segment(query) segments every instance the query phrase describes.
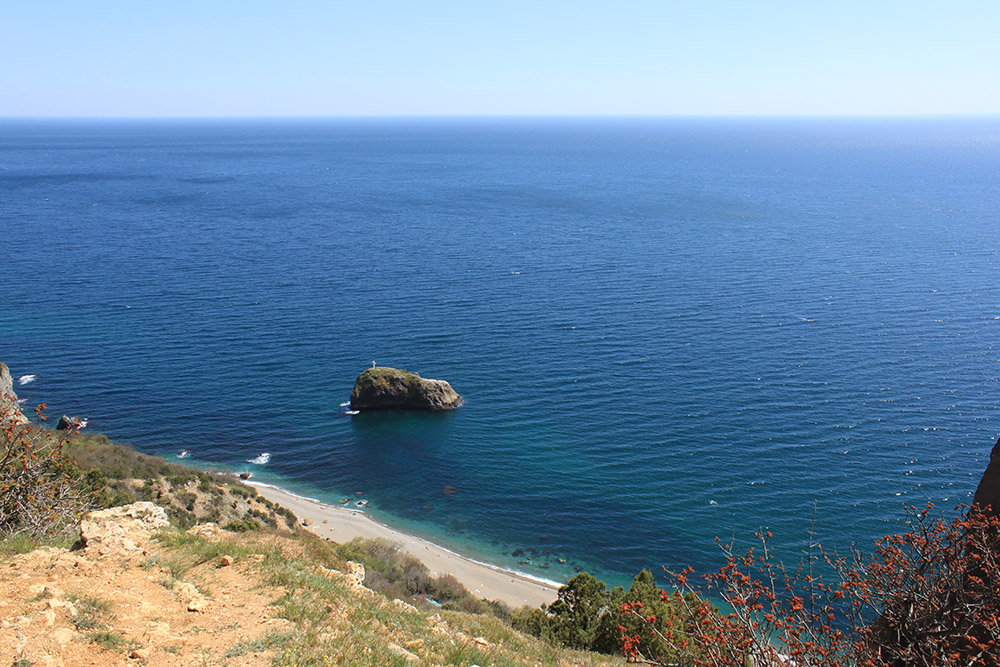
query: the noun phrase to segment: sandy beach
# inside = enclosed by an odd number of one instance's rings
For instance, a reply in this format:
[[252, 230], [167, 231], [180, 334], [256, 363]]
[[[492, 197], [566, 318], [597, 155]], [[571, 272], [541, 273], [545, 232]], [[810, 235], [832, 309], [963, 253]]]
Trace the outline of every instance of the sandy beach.
[[559, 586], [496, 567], [471, 560], [421, 538], [398, 531], [375, 521], [361, 511], [330, 505], [295, 495], [270, 485], [246, 482], [253, 485], [262, 496], [291, 510], [301, 522], [309, 522], [307, 529], [321, 538], [343, 543], [358, 537], [381, 538], [401, 544], [404, 550], [421, 560], [434, 576], [452, 574], [476, 596], [504, 602], [512, 607], [527, 605], [534, 607], [555, 601]]

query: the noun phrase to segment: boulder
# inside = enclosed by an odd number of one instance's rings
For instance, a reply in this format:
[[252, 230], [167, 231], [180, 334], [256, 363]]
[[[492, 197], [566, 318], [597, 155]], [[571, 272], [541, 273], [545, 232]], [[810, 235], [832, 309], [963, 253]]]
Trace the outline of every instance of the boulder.
[[979, 483], [974, 496], [973, 505], [983, 509], [989, 506], [993, 513], [1000, 512], [1000, 440], [999, 438], [992, 450], [989, 463], [985, 472]]
[[23, 423], [27, 423], [28, 419], [23, 414], [18, 406], [17, 402], [18, 398], [13, 388], [13, 379], [8, 368], [5, 363], [0, 362], [0, 425], [6, 422]]
[[348, 561], [346, 574], [349, 584], [353, 587], [358, 588], [363, 586], [366, 574], [365, 569], [363, 564], [353, 561]]
[[351, 396], [351, 406], [352, 410], [409, 409], [440, 411], [454, 409], [463, 403], [462, 399], [446, 381], [421, 378], [418, 374], [399, 369], [384, 367], [374, 367], [364, 371], [356, 380]]
[[219, 525], [213, 522], [208, 522], [210, 523], [198, 524], [188, 529], [186, 532], [191, 535], [198, 536], [210, 541], [219, 538], [223, 535], [223, 530]]
[[80, 421], [78, 418], [62, 415], [59, 420], [56, 427], [57, 430], [78, 430], [80, 427]]
[[80, 523], [80, 537], [83, 546], [89, 549], [96, 546], [101, 553], [128, 553], [142, 550], [141, 545], [146, 543], [154, 533], [170, 524], [164, 509], [150, 502], [143, 501], [128, 505], [88, 513]]
[[389, 642], [387, 645], [388, 650], [392, 653], [410, 662], [415, 662], [420, 660], [419, 656], [393, 642]]
[[[78, 633], [69, 628], [62, 627], [54, 629], [50, 634], [50, 636], [59, 646], [64, 646], [77, 638]], [[15, 661], [15, 664], [17, 664], [22, 661]]]

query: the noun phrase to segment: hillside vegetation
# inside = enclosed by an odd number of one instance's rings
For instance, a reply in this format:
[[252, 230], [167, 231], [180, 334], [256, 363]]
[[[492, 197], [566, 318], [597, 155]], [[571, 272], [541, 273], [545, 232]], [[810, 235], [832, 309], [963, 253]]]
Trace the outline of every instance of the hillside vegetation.
[[[564, 649], [512, 629], [505, 606], [476, 598], [450, 576], [432, 578], [424, 565], [383, 540], [357, 540], [341, 545], [317, 539], [297, 524], [295, 516], [229, 476], [209, 474], [141, 453], [99, 435], [52, 431], [28, 424], [3, 424], [0, 454], [0, 481], [12, 490], [28, 480], [36, 494], [6, 494], [0, 501], [7, 506], [0, 545], [0, 654], [17, 667], [36, 665], [441, 665], [554, 666], [623, 664], [620, 659]], [[81, 539], [80, 519], [118, 510], [91, 511], [137, 503], [148, 501], [164, 509], [171, 525], [147, 534], [112, 529], [132, 542]], [[25, 522], [18, 508], [35, 503], [30, 516], [48, 520]]]
[[108, 549], [104, 542], [74, 551], [49, 546], [0, 556], [0, 653], [19, 667], [31, 665], [241, 665], [456, 665], [548, 665], [561, 667], [622, 664], [620, 660], [564, 650], [522, 634], [494, 616], [443, 610], [428, 612], [364, 587], [364, 568], [344, 559], [337, 546], [302, 534], [281, 535], [271, 530], [236, 533], [199, 525], [187, 530], [171, 526], [143, 539], [131, 532], [138, 550]]
[[[0, 655], [15, 655], [13, 666], [106, 664], [205, 665], [620, 665], [622, 660], [570, 649], [622, 652], [629, 661], [666, 666], [779, 667], [813, 665], [828, 667], [996, 667], [1000, 662], [1000, 518], [992, 509], [1000, 504], [1000, 440], [972, 504], [950, 519], [911, 508], [904, 533], [879, 539], [872, 554], [827, 552], [810, 536], [810, 549], [798, 569], [777, 562], [768, 546], [769, 532], [758, 535], [759, 544], [742, 552], [723, 545], [724, 565], [695, 584], [691, 568], [675, 573], [671, 591], [660, 589], [649, 572], [640, 572], [629, 589], [610, 589], [584, 572], [572, 579], [547, 608], [514, 610], [472, 597], [453, 577], [431, 577], [425, 566], [387, 542], [359, 540], [338, 546], [304, 532], [294, 516], [228, 476], [210, 475], [145, 455], [97, 436], [53, 432], [0, 414]], [[729, 603], [734, 611], [724, 616], [709, 604], [705, 591]], [[94, 529], [115, 516], [122, 525]], [[90, 511], [127, 503], [126, 509]]]

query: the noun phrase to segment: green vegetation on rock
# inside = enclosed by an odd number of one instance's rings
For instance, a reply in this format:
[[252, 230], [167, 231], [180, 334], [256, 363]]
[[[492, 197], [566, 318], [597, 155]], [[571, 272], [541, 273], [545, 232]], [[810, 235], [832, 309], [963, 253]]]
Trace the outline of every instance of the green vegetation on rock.
[[351, 405], [354, 410], [409, 409], [436, 411], [448, 410], [458, 407], [462, 402], [461, 398], [446, 381], [421, 378], [418, 374], [404, 370], [386, 367], [373, 367], [362, 372], [357, 379], [351, 394]]

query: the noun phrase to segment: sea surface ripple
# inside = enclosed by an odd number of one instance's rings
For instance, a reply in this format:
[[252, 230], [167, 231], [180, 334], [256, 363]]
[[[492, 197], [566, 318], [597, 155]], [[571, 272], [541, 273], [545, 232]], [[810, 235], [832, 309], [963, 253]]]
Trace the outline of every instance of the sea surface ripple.
[[[936, 503], [947, 511], [970, 498], [997, 434], [1000, 211], [1000, 122], [995, 119], [877, 120], [431, 120], [305, 121], [3, 121], [0, 125], [0, 212], [8, 258], [0, 293], [0, 356], [16, 376], [37, 376], [16, 390], [30, 403], [47, 402], [50, 413], [86, 416], [92, 429], [169, 457], [186, 448], [199, 465], [236, 469], [328, 501], [367, 499], [378, 517], [489, 561], [558, 579], [584, 567], [618, 583], [642, 567], [719, 564], [715, 536], [747, 542], [758, 527], [770, 528], [781, 553], [793, 560], [803, 549], [814, 512], [819, 538], [841, 548], [898, 529], [904, 506]], [[345, 414], [353, 379], [373, 361], [449, 380], [468, 403], [449, 414]], [[272, 455], [264, 466], [245, 463], [265, 452]]]

